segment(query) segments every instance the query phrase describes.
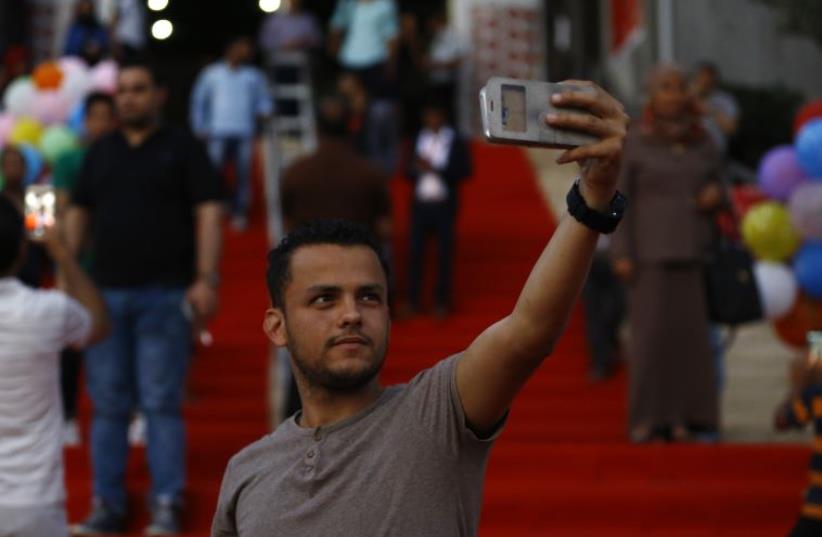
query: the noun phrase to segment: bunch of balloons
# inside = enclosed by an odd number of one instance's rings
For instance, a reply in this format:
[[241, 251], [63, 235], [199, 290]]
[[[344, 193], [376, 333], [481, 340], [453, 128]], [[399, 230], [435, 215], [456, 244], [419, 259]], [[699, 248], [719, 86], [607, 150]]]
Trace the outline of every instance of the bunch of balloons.
[[84, 100], [89, 93], [95, 91], [114, 93], [118, 69], [116, 63], [110, 60], [101, 62], [92, 68], [88, 67], [83, 60], [75, 57], [66, 57], [56, 60], [39, 64], [30, 75], [17, 78], [10, 83], [2, 97], [0, 109], [0, 149], [6, 145], [14, 145], [20, 149], [26, 160], [26, 184], [37, 182], [46, 168], [46, 164], [51, 164], [63, 153], [76, 147], [80, 138], [83, 134]]
[[799, 112], [795, 121], [796, 136], [794, 144], [776, 147], [767, 153], [761, 160], [758, 172], [759, 186], [767, 198], [749, 207], [742, 220], [742, 237], [757, 260], [755, 271], [765, 315], [774, 322], [774, 329], [782, 341], [794, 347], [805, 347], [806, 333], [812, 330], [822, 330], [822, 101], [816, 101], [807, 105]]

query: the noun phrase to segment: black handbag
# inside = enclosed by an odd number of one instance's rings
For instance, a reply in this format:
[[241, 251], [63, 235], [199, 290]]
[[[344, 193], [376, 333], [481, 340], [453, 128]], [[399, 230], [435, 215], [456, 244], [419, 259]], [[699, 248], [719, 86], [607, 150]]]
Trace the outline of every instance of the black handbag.
[[709, 317], [712, 322], [719, 324], [736, 325], [761, 320], [763, 315], [759, 292], [753, 270], [754, 261], [749, 252], [741, 244], [718, 237], [709, 253], [705, 274]]

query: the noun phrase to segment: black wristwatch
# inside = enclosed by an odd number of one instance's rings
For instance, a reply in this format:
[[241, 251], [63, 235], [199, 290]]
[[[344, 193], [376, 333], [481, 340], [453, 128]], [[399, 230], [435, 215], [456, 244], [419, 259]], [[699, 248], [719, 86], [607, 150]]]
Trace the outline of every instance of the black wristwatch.
[[566, 199], [569, 213], [578, 221], [584, 225], [600, 233], [609, 234], [613, 232], [621, 220], [627, 205], [627, 199], [621, 193], [617, 191], [611, 201], [607, 213], [599, 212], [588, 207], [579, 189], [579, 179], [577, 179], [568, 193]]

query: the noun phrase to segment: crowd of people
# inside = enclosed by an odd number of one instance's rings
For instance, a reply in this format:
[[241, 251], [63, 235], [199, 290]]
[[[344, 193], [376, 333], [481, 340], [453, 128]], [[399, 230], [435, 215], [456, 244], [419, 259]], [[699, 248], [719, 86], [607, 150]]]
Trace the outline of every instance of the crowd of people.
[[[454, 496], [440, 495], [422, 485], [412, 492], [419, 511], [437, 501], [450, 518], [433, 522], [449, 528], [463, 499], [471, 512], [460, 512], [460, 523], [473, 529], [480, 504], [469, 488], [480, 488], [488, 448], [503, 426], [508, 405], [558, 337], [590, 259], [593, 265], [583, 290], [593, 379], [608, 379], [625, 356], [629, 374], [629, 437], [632, 442], [716, 440], [720, 429], [721, 352], [706, 308], [703, 272], [715, 214], [726, 205], [723, 168], [729, 139], [737, 129], [739, 112], [733, 98], [719, 89], [719, 70], [706, 62], [692, 74], [666, 65], [650, 73], [646, 105], [627, 131], [621, 107], [604, 92], [597, 93], [599, 152], [576, 152], [571, 160], [590, 160], [576, 193], [597, 210], [607, 209], [617, 186], [632, 202], [616, 234], [600, 239], [580, 217], [564, 219], [528, 282], [514, 313], [476, 340], [461, 358], [447, 359], [405, 389], [383, 390], [375, 380], [384, 356], [388, 315], [415, 316], [421, 313], [426, 240], [437, 239], [433, 314], [442, 319], [454, 312], [453, 276], [461, 186], [472, 174], [471, 146], [456, 126], [457, 83], [463, 50], [443, 11], [434, 13], [422, 24], [414, 13], [399, 13], [392, 0], [338, 0], [326, 34], [298, 0], [288, 1], [262, 24], [257, 43], [271, 66], [279, 53], [299, 51], [328, 57], [338, 66], [330, 80], [316, 82], [318, 148], [283, 169], [280, 195], [286, 238], [270, 255], [268, 281], [272, 302], [264, 327], [273, 344], [291, 349], [294, 379], [289, 421], [265, 442], [303, 457], [303, 428], [319, 431], [374, 404], [373, 421], [414, 449], [398, 454], [376, 443], [366, 450], [378, 461], [404, 456], [424, 472], [440, 471], [456, 452], [467, 475], [451, 467]], [[76, 443], [77, 388], [81, 362], [94, 408], [90, 436], [94, 500], [88, 516], [71, 530], [76, 536], [124, 532], [128, 524], [125, 479], [129, 424], [137, 410], [146, 418], [152, 536], [180, 533], [185, 481], [184, 386], [192, 351], [192, 331], [217, 313], [223, 213], [228, 212], [235, 232], [247, 229], [252, 198], [251, 174], [256, 136], [279, 112], [269, 87], [290, 75], [253, 65], [255, 42], [246, 35], [230, 39], [222, 58], [202, 70], [191, 92], [188, 130], [162, 122], [163, 80], [151, 64], [140, 60], [141, 4], [122, 0], [114, 27], [98, 22], [91, 0], [78, 0], [64, 50], [93, 64], [112, 54], [122, 60], [115, 96], [94, 92], [85, 101], [85, 137], [81, 147], [61, 156], [53, 165], [59, 233], [51, 229], [41, 241], [28, 241], [23, 230], [25, 158], [13, 145], [0, 152], [0, 297], [0, 401], [14, 419], [0, 422], [0, 535], [66, 535], [61, 453], [67, 423]], [[261, 460], [260, 444], [244, 452], [228, 469], [215, 520], [215, 535], [237, 535], [240, 521], [260, 529], [291, 507], [287, 486], [241, 499], [237, 493], [263, 465], [273, 477], [291, 470]], [[411, 183], [409, 261], [402, 309], [389, 312], [388, 294], [397, 292], [391, 250], [394, 232], [389, 181], [397, 174]], [[325, 368], [317, 342], [328, 336], [352, 364], [348, 371]], [[310, 292], [321, 277], [344, 281], [356, 281], [322, 291], [306, 309], [289, 302], [289, 293]], [[311, 532], [328, 530], [325, 508], [341, 501], [323, 492], [304, 508], [318, 515], [310, 524]], [[341, 329], [325, 326], [324, 312], [342, 307], [349, 294], [368, 314], [345, 313]], [[335, 438], [326, 463], [344, 465], [344, 457], [333, 455], [358, 439], [353, 428]], [[781, 412], [782, 426], [807, 422], [810, 403]], [[427, 403], [436, 398], [419, 431], [405, 430], [402, 422]], [[630, 320], [630, 344], [623, 349], [619, 332], [624, 316]], [[420, 443], [433, 448], [422, 460], [412, 459]], [[312, 461], [296, 480], [316, 479]], [[362, 485], [376, 500], [388, 490]], [[229, 163], [234, 172], [232, 193], [226, 188]], [[57, 290], [42, 290], [53, 273]], [[563, 104], [591, 108], [589, 100]], [[347, 469], [356, 483], [357, 465]]]

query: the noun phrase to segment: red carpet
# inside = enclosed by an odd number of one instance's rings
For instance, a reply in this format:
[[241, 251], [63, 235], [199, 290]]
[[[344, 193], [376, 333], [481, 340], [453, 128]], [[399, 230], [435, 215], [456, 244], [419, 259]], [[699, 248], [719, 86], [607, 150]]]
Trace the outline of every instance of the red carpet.
[[[809, 450], [801, 447], [721, 446], [634, 447], [624, 442], [625, 384], [622, 378], [597, 387], [586, 381], [586, 353], [580, 312], [576, 312], [557, 351], [530, 382], [514, 406], [508, 427], [495, 449], [489, 468], [480, 536], [485, 537], [554, 535], [559, 536], [785, 536], [800, 506]], [[403, 381], [436, 361], [465, 347], [482, 329], [509, 311], [523, 282], [553, 229], [553, 218], [545, 208], [527, 161], [518, 149], [478, 146], [475, 154], [477, 176], [464, 186], [456, 268], [456, 314], [444, 323], [423, 319], [394, 323], [390, 355], [382, 378], [387, 383]], [[246, 236], [229, 236], [225, 260], [222, 315], [213, 327], [216, 343], [197, 357], [191, 381], [191, 400], [186, 409], [189, 427], [189, 535], [207, 535], [223, 469], [230, 454], [266, 432], [266, 385], [267, 345], [259, 327], [267, 300], [263, 279], [266, 243], [260, 217]], [[86, 450], [68, 451], [69, 506], [73, 521], [84, 514], [90, 489]], [[399, 279], [403, 290], [407, 229], [408, 186], [398, 181], [395, 190]], [[137, 531], [145, 521], [142, 498], [148, 484], [141, 453], [135, 452], [128, 473], [134, 508], [140, 515], [133, 526]]]

